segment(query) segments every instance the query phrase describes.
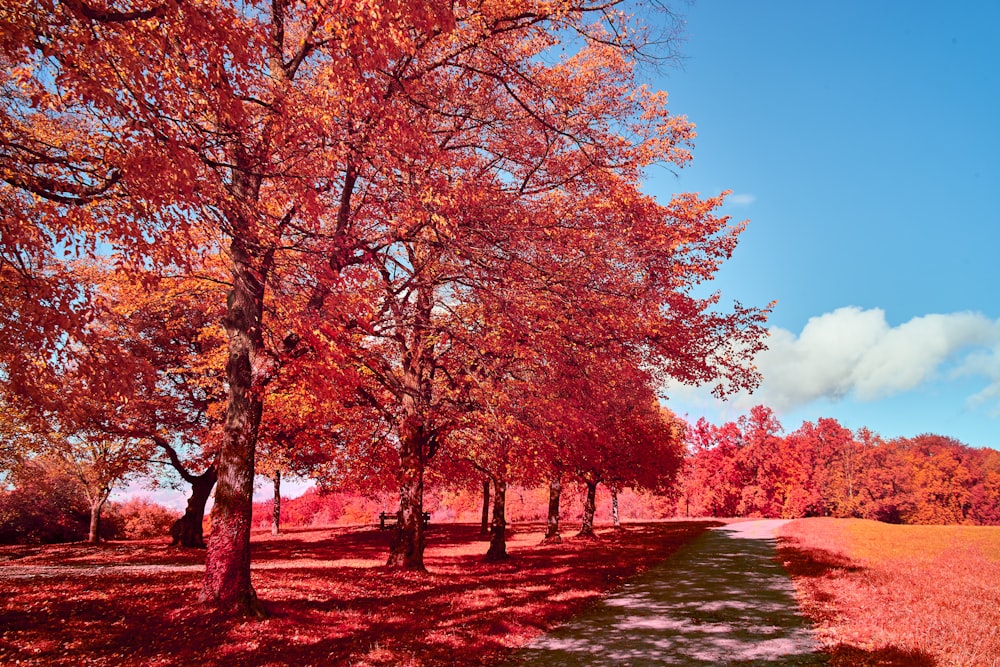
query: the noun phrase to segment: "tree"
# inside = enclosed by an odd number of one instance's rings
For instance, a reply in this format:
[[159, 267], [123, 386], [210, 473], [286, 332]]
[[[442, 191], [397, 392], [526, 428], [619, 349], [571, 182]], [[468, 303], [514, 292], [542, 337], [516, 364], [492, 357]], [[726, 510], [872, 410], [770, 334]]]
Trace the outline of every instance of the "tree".
[[115, 486], [125, 481], [128, 477], [143, 472], [136, 466], [143, 465], [149, 457], [141, 442], [130, 439], [111, 439], [100, 435], [83, 432], [69, 437], [66, 441], [56, 447], [61, 462], [78, 481], [86, 496], [90, 511], [90, 526], [87, 541], [96, 542], [100, 539], [101, 512]]
[[579, 367], [575, 391], [567, 393], [578, 414], [575, 433], [567, 433], [567, 463], [587, 488], [580, 536], [592, 537], [597, 484], [605, 483], [615, 492], [629, 486], [664, 490], [672, 484], [682, 462], [683, 429], [670, 412], [661, 408], [650, 376], [627, 359], [594, 355], [587, 364]]
[[800, 465], [810, 469], [808, 479], [798, 480], [802, 487], [810, 491], [802, 509], [802, 515], [846, 517], [856, 516], [862, 448], [850, 431], [831, 418], [820, 418], [816, 423], [804, 422], [801, 427], [787, 437], [788, 448], [800, 456]]
[[688, 458], [685, 464], [682, 486], [684, 490], [685, 514], [689, 516], [716, 516], [725, 517], [738, 516], [744, 482], [743, 471], [738, 464], [738, 451], [743, 439], [736, 422], [729, 422], [720, 427], [716, 427], [703, 418], [687, 431]]
[[[219, 380], [223, 373], [225, 344], [219, 322], [223, 310], [218, 306], [219, 288], [210, 278], [219, 273], [218, 257], [208, 256], [199, 263], [200, 276], [192, 279], [168, 267], [157, 271], [150, 270], [137, 276], [117, 273], [108, 261], [90, 261], [78, 267], [79, 280], [91, 286], [91, 319], [85, 330], [101, 343], [87, 345], [115, 363], [89, 364], [91, 383], [108, 386], [103, 405], [116, 404], [115, 410], [93, 410], [88, 423], [105, 437], [138, 441], [153, 446], [166, 456], [165, 463], [192, 487], [185, 512], [170, 529], [174, 545], [204, 549], [203, 520], [206, 504], [216, 480], [222, 389]], [[52, 409], [63, 412], [68, 406], [63, 404]], [[114, 379], [100, 377], [111, 373]]]
[[971, 514], [976, 523], [982, 525], [1000, 525], [1000, 452], [992, 449], [980, 449], [973, 452], [974, 466], [977, 472], [977, 478], [971, 492], [972, 509]]
[[90, 518], [90, 506], [77, 478], [58, 460], [49, 455], [25, 457], [9, 469], [5, 484], [13, 488], [0, 490], [0, 543], [51, 543], [83, 540], [87, 538]]
[[[81, 192], [84, 197], [96, 190], [114, 196], [112, 211], [98, 211], [81, 226], [122, 242], [120, 248], [141, 263], [153, 258], [185, 259], [179, 252], [193, 248], [185, 233], [197, 224], [213, 230], [228, 258], [230, 286], [224, 322], [228, 338], [227, 407], [219, 450], [218, 485], [202, 600], [230, 608], [257, 610], [249, 570], [249, 530], [255, 447], [261, 412], [261, 388], [269, 374], [264, 335], [265, 290], [276, 269], [277, 254], [317, 225], [320, 214], [337, 208], [336, 199], [323, 195], [354, 180], [349, 167], [345, 176], [334, 149], [340, 127], [324, 118], [333, 109], [336, 119], [349, 128], [352, 113], [340, 110], [354, 88], [367, 87], [366, 76], [399, 52], [393, 36], [410, 43], [405, 26], [429, 33], [448, 26], [451, 17], [418, 8], [400, 7], [401, 12], [362, 12], [355, 18], [313, 7], [276, 3], [265, 7], [211, 3], [194, 7], [174, 5], [120, 12], [73, 1], [37, 12], [28, 7], [11, 7], [12, 15], [32, 16], [31, 30], [12, 22], [2, 25], [29, 102], [33, 91], [43, 95], [47, 114], [63, 121], [61, 130], [79, 117], [87, 147], [107, 176]], [[44, 189], [35, 179], [4, 177], [13, 188], [34, 193]], [[356, 65], [362, 66], [358, 77], [344, 82]], [[59, 201], [65, 192], [42, 192]], [[96, 167], [88, 172], [92, 180], [102, 178]], [[173, 235], [172, 243], [159, 243], [165, 234]], [[24, 134], [37, 134], [36, 122]]]

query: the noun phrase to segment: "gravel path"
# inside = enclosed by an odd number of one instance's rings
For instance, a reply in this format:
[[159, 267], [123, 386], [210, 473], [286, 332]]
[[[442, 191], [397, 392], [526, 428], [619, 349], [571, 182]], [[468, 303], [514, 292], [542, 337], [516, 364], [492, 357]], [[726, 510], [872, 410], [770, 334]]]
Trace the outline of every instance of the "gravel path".
[[762, 520], [731, 524], [706, 533], [590, 611], [528, 645], [517, 654], [511, 665], [630, 667], [660, 665], [701, 666], [809, 666], [826, 664], [811, 629], [799, 612], [790, 579], [776, 560], [776, 529], [785, 522], [780, 520]]
[[0, 568], [0, 580], [5, 579], [11, 580], [56, 577], [91, 577], [121, 574], [135, 574], [142, 575], [153, 574], [204, 571], [204, 565], [172, 565], [160, 564], [138, 565], [101, 565], [86, 564], [82, 565], [5, 565]]

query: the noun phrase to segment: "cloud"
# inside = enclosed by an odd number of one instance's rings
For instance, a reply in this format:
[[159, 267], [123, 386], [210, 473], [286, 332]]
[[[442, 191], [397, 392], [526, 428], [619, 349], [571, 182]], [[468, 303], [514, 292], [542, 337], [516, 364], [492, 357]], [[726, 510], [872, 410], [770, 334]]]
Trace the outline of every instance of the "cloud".
[[756, 197], [751, 194], [743, 193], [741, 194], [734, 194], [727, 197], [725, 202], [736, 205], [750, 205], [756, 201]]
[[896, 327], [889, 327], [882, 310], [848, 307], [811, 318], [799, 334], [775, 327], [771, 329], [768, 349], [755, 360], [764, 377], [761, 387], [749, 400], [753, 403], [764, 403], [780, 410], [801, 406], [819, 399], [839, 400], [849, 396], [859, 401], [873, 401], [907, 391], [941, 377], [945, 368], [952, 367], [951, 374], [987, 376], [991, 384], [983, 393], [982, 401], [1000, 394], [1000, 323], [977, 313], [933, 314], [915, 318]]
[[968, 355], [963, 362], [952, 371], [953, 377], [974, 376], [984, 376], [990, 379], [990, 383], [980, 391], [966, 399], [968, 404], [972, 408], [986, 407], [990, 417], [1000, 417], [1000, 341], [988, 349], [978, 350]]

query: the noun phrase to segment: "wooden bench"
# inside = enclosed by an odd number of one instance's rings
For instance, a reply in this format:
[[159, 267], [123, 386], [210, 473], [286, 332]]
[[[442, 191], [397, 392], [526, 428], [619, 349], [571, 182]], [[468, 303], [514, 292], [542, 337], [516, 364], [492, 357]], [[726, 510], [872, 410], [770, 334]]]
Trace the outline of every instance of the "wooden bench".
[[[381, 512], [379, 515], [379, 526], [380, 530], [389, 530], [397, 527], [399, 522], [400, 516], [398, 512], [397, 513]], [[425, 528], [429, 524], [430, 516], [430, 512], [423, 512], [423, 524]]]

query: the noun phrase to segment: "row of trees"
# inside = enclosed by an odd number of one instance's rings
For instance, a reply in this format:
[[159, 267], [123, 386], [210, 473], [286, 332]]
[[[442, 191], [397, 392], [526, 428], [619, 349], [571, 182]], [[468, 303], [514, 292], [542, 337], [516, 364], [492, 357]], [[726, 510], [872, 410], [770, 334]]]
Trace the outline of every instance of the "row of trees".
[[[393, 567], [423, 569], [423, 494], [427, 476], [487, 478], [494, 492], [492, 558], [503, 558], [504, 491], [513, 480], [550, 480], [555, 498], [563, 474], [579, 474], [587, 484], [658, 484], [676, 468], [680, 447], [653, 391], [666, 378], [717, 385], [719, 395], [757, 383], [751, 359], [762, 346], [765, 308], [718, 310], [719, 294], [698, 298], [694, 293], [732, 252], [741, 229], [716, 212], [724, 200], [683, 194], [661, 204], [640, 192], [641, 173], [655, 163], [681, 167], [688, 161], [694, 126], [667, 111], [665, 94], [648, 90], [637, 78], [637, 62], [656, 52], [656, 35], [616, 2], [583, 0], [428, 3], [364, 1], [344, 6], [312, 1], [160, 3], [131, 0], [14, 0], [0, 18], [0, 204], [5, 212], [0, 247], [0, 351], [6, 468], [49, 449], [68, 459], [101, 442], [89, 459], [97, 516], [121, 462], [161, 460], [192, 486], [189, 509], [174, 531], [180, 542], [199, 542], [204, 501], [215, 488], [202, 601], [228, 609], [255, 610], [249, 546], [254, 473], [305, 470], [361, 492], [391, 484], [400, 491], [400, 526], [387, 563]], [[628, 462], [645, 450], [660, 453], [659, 478]]]
[[896, 523], [927, 524], [977, 524], [1000, 525], [1000, 450], [971, 448], [948, 437], [930, 434], [885, 440], [865, 428], [853, 433], [829, 417], [806, 423], [787, 435], [772, 410], [759, 405], [747, 415], [718, 427], [701, 420], [687, 431], [689, 455], [678, 485], [678, 514], [693, 516], [746, 516], [795, 518], [809, 516], [857, 517]]
[[[371, 498], [353, 494], [321, 491], [316, 487], [311, 487], [302, 495], [292, 499], [282, 499], [280, 506], [280, 524], [283, 530], [287, 527], [324, 527], [334, 525], [353, 526], [378, 524], [379, 512], [391, 512], [396, 499], [387, 494], [381, 498]], [[622, 527], [622, 521], [657, 520], [674, 516], [675, 495], [633, 488], [615, 489], [602, 487], [598, 492], [594, 520]], [[474, 487], [450, 489], [431, 487], [425, 497], [425, 510], [430, 513], [431, 525], [453, 523], [480, 523], [480, 535], [485, 539], [489, 538], [490, 511], [483, 512], [483, 491]], [[550, 493], [548, 486], [530, 487], [513, 485], [507, 490], [506, 515], [511, 523], [545, 523], [548, 517]], [[585, 518], [585, 507], [588, 490], [585, 484], [570, 481], [561, 492], [560, 523], [572, 522], [575, 529], [581, 527]], [[273, 499], [254, 503], [254, 529], [273, 529], [274, 508]]]

